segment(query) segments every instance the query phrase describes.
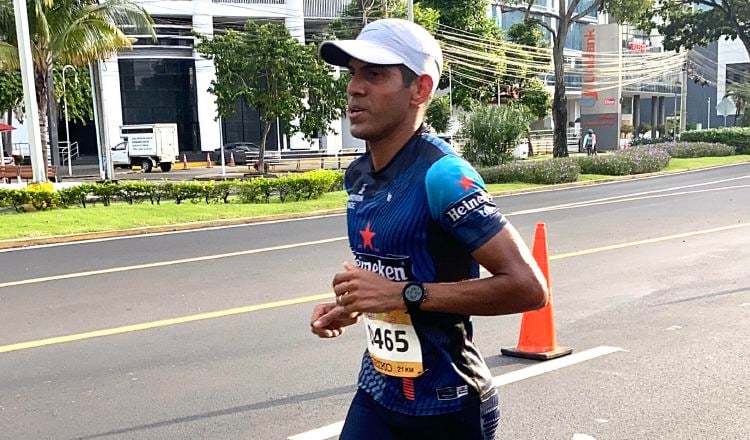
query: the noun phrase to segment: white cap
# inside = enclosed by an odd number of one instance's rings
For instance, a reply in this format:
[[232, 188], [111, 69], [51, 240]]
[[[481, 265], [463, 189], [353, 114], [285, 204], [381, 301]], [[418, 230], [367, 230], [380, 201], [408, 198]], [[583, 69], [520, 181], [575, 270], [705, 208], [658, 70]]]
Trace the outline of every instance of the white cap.
[[442, 51], [438, 43], [426, 29], [412, 22], [401, 19], [382, 19], [370, 23], [364, 27], [355, 40], [336, 40], [323, 42], [320, 47], [321, 58], [328, 63], [339, 66], [347, 67], [352, 57], [370, 64], [383, 65], [396, 65], [403, 64], [418, 75], [429, 75], [433, 81], [433, 92], [437, 87], [441, 73], [443, 61]]

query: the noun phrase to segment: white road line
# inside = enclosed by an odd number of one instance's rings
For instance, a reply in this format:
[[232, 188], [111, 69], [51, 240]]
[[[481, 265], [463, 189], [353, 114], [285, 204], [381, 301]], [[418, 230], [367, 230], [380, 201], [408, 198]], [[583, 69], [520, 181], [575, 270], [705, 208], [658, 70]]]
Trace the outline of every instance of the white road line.
[[[271, 220], [245, 224], [207, 227], [197, 229], [151, 233], [146, 232], [142, 234], [86, 240], [62, 243], [35, 245], [19, 248], [0, 249], [0, 254], [53, 247], [77, 245], [146, 237], [178, 234], [199, 233], [199, 232], [282, 223], [296, 221], [301, 221], [344, 216], [346, 213], [342, 213], [289, 219]], [[741, 177], [729, 178], [696, 184], [679, 186], [657, 190], [629, 194], [566, 204], [550, 206], [545, 208], [539, 208], [536, 212], [542, 212], [560, 209], [570, 206], [586, 206], [590, 204], [619, 198], [635, 196], [700, 186], [704, 186], [741, 179], [750, 178], [750, 176], [739, 176]], [[566, 188], [558, 188], [533, 192], [538, 193], [588, 188], [586, 185]], [[642, 180], [674, 176], [682, 173], [676, 173], [667, 175], [653, 176], [637, 180]], [[625, 181], [605, 182], [598, 185], [613, 184], [620, 184], [633, 182], [635, 180], [623, 180]], [[496, 197], [499, 198], [524, 196], [532, 193], [510, 194]], [[506, 216], [528, 214], [532, 211], [520, 211], [516, 213], [505, 214]], [[691, 170], [687, 172], [698, 172], [704, 170]]]
[[344, 424], [344, 421], [340, 421], [320, 428], [303, 433], [288, 437], [288, 440], [308, 440], [321, 439], [319, 440], [328, 439], [334, 437], [340, 434]]
[[[331, 217], [339, 217], [346, 214], [343, 213], [339, 214], [332, 214], [286, 219], [272, 220], [241, 224], [207, 227], [196, 229], [174, 231], [156, 232], [146, 232], [139, 234], [124, 236], [84, 240], [70, 242], [34, 245], [25, 247], [18, 248], [0, 249], [0, 253], [6, 253], [47, 248], [87, 244], [94, 243], [141, 238], [169, 235], [195, 233], [209, 231], [247, 227], [299, 221], [310, 220], [323, 219]], [[178, 226], [176, 225], [163, 225], [166, 226]]]
[[1, 288], [68, 279], [136, 270], [174, 265], [212, 260], [260, 253], [281, 250], [290, 249], [305, 246], [311, 246], [347, 240], [347, 237], [336, 237], [327, 239], [263, 248], [254, 249], [229, 253], [212, 255], [151, 263], [136, 265], [119, 267], [90, 271], [52, 276], [0, 283]]
[[[561, 358], [555, 359], [494, 377], [493, 384], [496, 388], [566, 367], [577, 364], [610, 354], [617, 352], [622, 352], [627, 351], [621, 348], [609, 346], [600, 346], [595, 348], [580, 352]], [[340, 421], [326, 426], [288, 437], [287, 440], [324, 440], [332, 438], [340, 434], [344, 422]]]
[[[284, 245], [219, 254], [175, 260], [111, 268], [52, 276], [0, 283], [0, 288], [44, 282], [121, 272], [188, 263], [255, 254], [266, 252], [327, 243], [346, 240], [348, 237], [335, 237], [310, 242], [294, 243]], [[506, 214], [507, 217], [513, 216], [565, 209], [573, 209], [606, 204], [619, 203], [637, 200], [666, 197], [689, 194], [736, 189], [750, 187], [749, 184], [730, 187], [725, 187], [665, 194], [652, 195], [589, 203], [583, 202], [573, 205], [564, 205], [513, 212]]]

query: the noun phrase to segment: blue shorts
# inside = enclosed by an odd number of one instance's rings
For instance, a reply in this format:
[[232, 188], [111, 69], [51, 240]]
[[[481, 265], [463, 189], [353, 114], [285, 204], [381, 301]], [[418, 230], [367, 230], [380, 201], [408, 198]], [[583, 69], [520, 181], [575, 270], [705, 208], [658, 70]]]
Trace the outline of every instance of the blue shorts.
[[495, 440], [500, 417], [497, 391], [481, 400], [467, 401], [467, 406], [459, 412], [432, 416], [411, 416], [389, 410], [381, 406], [367, 393], [358, 388], [348, 413], [339, 440], [428, 440]]

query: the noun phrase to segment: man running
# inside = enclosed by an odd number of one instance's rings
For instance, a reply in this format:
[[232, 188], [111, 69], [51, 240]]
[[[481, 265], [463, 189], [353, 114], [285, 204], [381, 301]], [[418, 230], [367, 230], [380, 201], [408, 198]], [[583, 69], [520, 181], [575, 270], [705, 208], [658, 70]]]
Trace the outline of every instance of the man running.
[[[349, 195], [347, 215], [349, 243], [355, 259], [332, 278], [336, 301], [315, 306], [311, 320], [312, 332], [323, 338], [337, 337], [362, 318], [367, 330], [367, 350], [363, 356], [357, 391], [339, 439], [346, 440], [433, 439], [494, 439], [499, 421], [498, 397], [488, 368], [473, 342], [470, 315], [499, 315], [517, 313], [545, 306], [548, 297], [543, 276], [515, 229], [498, 210], [477, 172], [445, 143], [427, 132], [423, 122], [426, 108], [440, 78], [443, 59], [439, 45], [424, 28], [402, 19], [384, 19], [368, 24], [355, 40], [332, 41], [321, 44], [320, 55], [328, 63], [349, 68], [348, 113], [352, 135], [369, 142], [370, 150], [351, 164], [345, 174], [345, 187]], [[493, 275], [479, 280], [480, 263]]]

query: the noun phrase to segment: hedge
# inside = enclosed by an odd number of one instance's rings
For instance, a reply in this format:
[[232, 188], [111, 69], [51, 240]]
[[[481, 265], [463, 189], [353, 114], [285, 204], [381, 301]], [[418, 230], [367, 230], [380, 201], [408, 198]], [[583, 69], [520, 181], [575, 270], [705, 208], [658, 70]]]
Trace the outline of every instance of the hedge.
[[696, 142], [678, 142], [674, 143], [655, 144], [654, 147], [666, 149], [671, 158], [688, 158], [711, 157], [721, 157], [734, 155], [736, 151], [735, 147], [718, 143]]
[[510, 163], [497, 166], [477, 169], [485, 182], [489, 184], [517, 182], [540, 184], [554, 184], [574, 182], [577, 180], [580, 173], [580, 168], [573, 159], [567, 158], [527, 161], [515, 161]]
[[193, 182], [176, 183], [170, 182], [151, 182], [147, 181], [114, 183], [115, 182], [90, 183], [64, 188], [55, 192], [44, 189], [31, 188], [19, 189], [0, 189], [0, 208], [12, 208], [19, 212], [24, 212], [30, 207], [39, 210], [78, 206], [85, 208], [99, 202], [108, 207], [112, 202], [121, 201], [130, 204], [146, 202], [159, 205], [163, 200], [172, 200], [178, 205], [186, 202], [197, 203], [230, 203], [230, 197], [235, 194], [239, 203], [269, 203], [274, 195], [280, 202], [306, 200], [320, 197], [323, 193], [340, 190], [343, 186], [343, 172], [328, 170], [316, 170], [299, 175], [290, 175], [277, 178], [256, 178], [248, 180]]
[[670, 156], [666, 149], [653, 145], [632, 147], [625, 150], [618, 150], [611, 154], [603, 154], [591, 156], [576, 157], [575, 159], [580, 168], [582, 173], [587, 174], [616, 175], [627, 175], [647, 173], [660, 171], [668, 165]]
[[737, 154], [750, 154], [750, 127], [727, 127], [723, 128], [702, 130], [692, 130], [683, 132], [680, 136], [680, 141], [693, 142], [700, 142], [719, 143], [735, 147]]

